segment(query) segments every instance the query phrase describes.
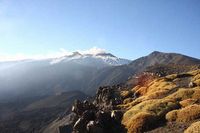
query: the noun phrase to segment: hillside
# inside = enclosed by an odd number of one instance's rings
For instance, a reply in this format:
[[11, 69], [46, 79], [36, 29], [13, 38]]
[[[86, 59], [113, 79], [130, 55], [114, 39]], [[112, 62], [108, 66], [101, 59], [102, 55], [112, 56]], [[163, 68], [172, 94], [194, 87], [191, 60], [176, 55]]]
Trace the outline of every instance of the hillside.
[[[87, 54], [82, 54], [75, 52], [70, 55], [63, 56], [58, 58], [45, 59], [41, 60], [27, 60], [7, 62], [0, 62], [0, 100], [5, 101], [9, 100], [10, 101], [20, 98], [33, 97], [40, 97], [49, 95], [53, 95], [61, 92], [77, 90], [87, 93], [87, 89], [92, 78], [98, 73], [96, 72], [112, 66], [117, 66], [129, 63], [129, 60], [119, 58], [109, 53]], [[6, 98], [9, 96], [9, 99]]]
[[125, 132], [132, 133], [140, 133], [144, 132], [151, 133], [158, 133], [162, 132], [177, 133], [183, 132], [187, 133], [196, 132], [200, 132], [199, 124], [200, 116], [200, 69], [196, 68], [193, 70], [182, 73], [176, 74], [176, 73], [164, 76], [161, 77], [154, 73], [141, 73], [137, 79], [137, 85], [130, 88], [125, 85], [121, 85], [100, 87], [92, 101], [76, 101], [74, 105], [72, 110], [71, 119], [66, 118], [70, 116], [65, 116], [60, 119], [55, 121], [48, 126], [44, 131], [51, 131], [49, 130], [57, 128], [59, 133], [70, 132], [73, 130], [74, 132], [89, 133], [101, 133], [110, 132], [121, 133]]
[[25, 108], [24, 110], [27, 111], [41, 109], [56, 108], [54, 107], [58, 108], [61, 108], [69, 106], [74, 100], [75, 99], [82, 99], [86, 98], [86, 95], [81, 92], [77, 91], [68, 91], [70, 92], [65, 92], [52, 96], [50, 96], [34, 102], [30, 104], [26, 107]]
[[119, 66], [106, 68], [97, 72], [95, 75], [95, 76], [91, 81], [90, 85], [88, 89], [90, 92], [91, 90], [93, 94], [96, 91], [92, 88], [96, 88], [100, 86], [109, 85], [113, 85], [126, 82], [128, 78], [135, 74], [139, 73], [146, 70], [148, 67], [158, 65], [171, 65], [169, 64], [177, 65], [181, 65], [179, 64], [186, 65], [198, 65], [200, 64], [200, 60], [195, 58], [180, 54], [174, 53], [166, 53], [155, 51], [148, 55], [137, 59], [126, 65]]
[[0, 105], [0, 125], [1, 133], [32, 133], [30, 132], [38, 133], [43, 128], [53, 121], [56, 118], [69, 113], [71, 106], [74, 100], [77, 99], [83, 100], [87, 97], [86, 95], [78, 91], [72, 91], [70, 92], [61, 93], [58, 95], [50, 96], [36, 99], [28, 102], [25, 99], [21, 101], [16, 101], [12, 103], [5, 104], [5, 103]]

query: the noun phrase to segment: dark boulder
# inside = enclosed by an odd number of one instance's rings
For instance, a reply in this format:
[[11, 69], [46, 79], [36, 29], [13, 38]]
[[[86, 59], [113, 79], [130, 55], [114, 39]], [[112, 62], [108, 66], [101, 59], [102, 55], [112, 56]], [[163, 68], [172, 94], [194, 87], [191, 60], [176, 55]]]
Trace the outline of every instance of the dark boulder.
[[105, 130], [101, 127], [100, 126], [99, 124], [94, 121], [89, 121], [87, 125], [87, 129], [88, 133], [104, 133], [107, 131], [103, 131]]
[[82, 116], [83, 112], [84, 112], [88, 110], [95, 110], [96, 108], [93, 104], [85, 100], [86, 101], [82, 102], [78, 100], [77, 99], [74, 103], [74, 105], [72, 107], [72, 112], [76, 113], [78, 116]]
[[87, 123], [87, 121], [85, 119], [81, 118], [79, 118], [74, 125], [73, 129], [75, 133], [87, 133], [86, 127]]
[[96, 116], [95, 117], [95, 112], [91, 110], [87, 110], [83, 113], [82, 118], [88, 121], [94, 120]]

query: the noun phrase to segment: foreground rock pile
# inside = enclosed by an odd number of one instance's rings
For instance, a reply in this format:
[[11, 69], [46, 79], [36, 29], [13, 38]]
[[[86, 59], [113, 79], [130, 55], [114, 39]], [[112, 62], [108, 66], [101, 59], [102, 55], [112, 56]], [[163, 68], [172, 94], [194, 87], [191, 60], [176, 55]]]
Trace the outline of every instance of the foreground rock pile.
[[72, 112], [74, 112], [78, 117], [78, 119], [73, 126], [73, 132], [76, 133], [103, 133], [107, 132], [110, 133], [114, 132], [117, 133], [121, 133], [126, 132], [122, 124], [121, 126], [121, 121], [123, 114], [122, 110], [117, 110], [116, 105], [121, 104], [122, 100], [119, 94], [121, 86], [114, 86], [110, 87], [108, 86], [106, 87], [100, 87], [97, 92], [94, 101], [90, 102], [86, 100], [84, 102], [76, 101], [73, 106], [72, 108]]
[[[110, 86], [100, 87], [97, 92], [95, 97], [91, 100], [86, 100], [82, 102], [78, 100], [75, 101], [72, 107], [72, 113], [69, 115], [65, 117], [59, 119], [55, 121], [47, 127], [44, 132], [46, 133], [48, 132], [69, 133], [73, 132], [74, 133], [125, 133], [127, 132], [123, 125], [121, 123], [122, 118], [124, 113], [121, 109], [116, 106], [120, 104], [121, 104], [123, 100], [120, 94], [122, 88], [125, 88], [125, 86], [119, 85], [115, 86]], [[55, 127], [59, 127], [56, 129], [55, 131]]]

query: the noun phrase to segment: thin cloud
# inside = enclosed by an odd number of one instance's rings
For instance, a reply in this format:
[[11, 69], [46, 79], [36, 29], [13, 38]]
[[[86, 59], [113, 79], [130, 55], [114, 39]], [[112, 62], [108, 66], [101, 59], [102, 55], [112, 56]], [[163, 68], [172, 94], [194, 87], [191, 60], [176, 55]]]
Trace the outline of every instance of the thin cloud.
[[94, 47], [92, 48], [91, 48], [87, 50], [78, 50], [78, 52], [80, 52], [82, 54], [90, 54], [95, 55], [100, 53], [104, 53], [107, 51], [105, 49], [97, 48], [98, 47]]

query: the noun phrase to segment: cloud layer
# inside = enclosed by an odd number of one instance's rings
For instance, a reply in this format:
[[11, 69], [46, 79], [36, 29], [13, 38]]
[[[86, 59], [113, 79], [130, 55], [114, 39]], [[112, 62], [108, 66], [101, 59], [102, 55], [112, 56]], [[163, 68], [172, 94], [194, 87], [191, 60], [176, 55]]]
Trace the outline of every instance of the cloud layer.
[[78, 50], [79, 53], [84, 54], [90, 54], [95, 55], [100, 53], [104, 53], [107, 51], [105, 49], [97, 48], [98, 47], [95, 47], [91, 48], [87, 50]]

